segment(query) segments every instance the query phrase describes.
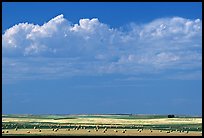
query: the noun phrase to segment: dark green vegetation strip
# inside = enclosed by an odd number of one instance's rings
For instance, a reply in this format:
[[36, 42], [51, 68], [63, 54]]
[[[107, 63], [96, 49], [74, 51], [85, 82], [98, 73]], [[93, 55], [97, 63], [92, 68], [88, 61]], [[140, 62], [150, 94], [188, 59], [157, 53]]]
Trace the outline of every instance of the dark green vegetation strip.
[[[114, 125], [107, 124], [106, 126], [103, 124], [98, 124], [100, 129], [109, 128], [126, 129], [145, 129], [162, 130], [168, 130], [189, 131], [202, 131], [202, 124], [173, 124], [149, 125], [116, 125], [118, 124]], [[2, 128], [5, 129], [16, 129], [14, 128], [23, 129], [32, 129], [35, 127], [36, 129], [40, 128], [41, 129], [50, 129], [55, 128], [64, 129], [69, 128], [71, 129], [79, 127], [79, 128], [84, 127], [86, 127], [86, 129], [92, 129], [96, 128], [95, 124], [67, 124], [49, 123], [21, 123], [3, 122], [2, 124]]]
[[[29, 115], [31, 114], [25, 115], [27, 114], [21, 115], [14, 114], [10, 114], [8, 115], [2, 115], [3, 118], [28, 118], [32, 119], [30, 118], [37, 119], [53, 119], [57, 120], [62, 119], [69, 119], [86, 118], [104, 118], [121, 119], [155, 119], [164, 118], [168, 118], [168, 115], [136, 115], [132, 114], [126, 115]], [[180, 116], [174, 116], [177, 118], [200, 118], [202, 117], [194, 116], [196, 117], [192, 116], [186, 116], [182, 115]]]
[[62, 119], [75, 119], [78, 117], [72, 116], [68, 116], [70, 115], [65, 116], [59, 115], [2, 115], [3, 118], [22, 118], [37, 119], [55, 119], [53, 120]]

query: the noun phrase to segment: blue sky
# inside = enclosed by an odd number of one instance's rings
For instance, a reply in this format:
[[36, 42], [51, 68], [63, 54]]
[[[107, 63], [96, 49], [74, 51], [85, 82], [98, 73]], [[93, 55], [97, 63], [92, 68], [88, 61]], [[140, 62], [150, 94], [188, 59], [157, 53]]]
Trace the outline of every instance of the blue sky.
[[146, 114], [177, 114], [198, 115], [202, 115], [202, 11], [202, 3], [185, 2], [177, 3], [159, 2], [109, 3], [101, 2], [94, 3], [90, 2], [82, 3], [43, 3], [31, 2], [25, 3], [3, 2], [2, 7], [2, 76], [3, 85], [2, 94], [2, 101], [3, 113], [8, 114], [21, 114], [25, 113], [32, 114], [66, 114], [121, 113]]

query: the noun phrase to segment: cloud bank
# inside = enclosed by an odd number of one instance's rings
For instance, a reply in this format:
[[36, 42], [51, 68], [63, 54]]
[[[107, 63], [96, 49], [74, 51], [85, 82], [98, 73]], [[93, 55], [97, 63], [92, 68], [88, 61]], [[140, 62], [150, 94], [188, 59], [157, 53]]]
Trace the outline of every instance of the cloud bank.
[[78, 24], [74, 24], [66, 19], [61, 14], [40, 26], [40, 25], [28, 23], [20, 23], [6, 30], [2, 36], [3, 72], [3, 79], [25, 79], [52, 77], [65, 77], [77, 75], [87, 75], [110, 74], [116, 73], [133, 75], [146, 74], [155, 74], [170, 73], [164, 78], [176, 78], [178, 73], [179, 78], [190, 76], [189, 79], [201, 79], [202, 73], [202, 21], [199, 19], [187, 19], [180, 17], [173, 17], [156, 19], [151, 22], [138, 25], [133, 23], [129, 24], [128, 28], [110, 28], [109, 25], [102, 23], [97, 18], [89, 19], [80, 19]]

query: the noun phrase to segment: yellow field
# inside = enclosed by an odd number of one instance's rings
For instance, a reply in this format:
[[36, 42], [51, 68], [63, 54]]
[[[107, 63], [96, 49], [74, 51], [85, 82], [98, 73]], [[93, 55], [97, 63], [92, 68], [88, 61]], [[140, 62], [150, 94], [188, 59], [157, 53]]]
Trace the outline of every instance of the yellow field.
[[[184, 132], [178, 132], [174, 131], [174, 132], [167, 133], [167, 131], [163, 131], [161, 132], [158, 130], [152, 130], [152, 132], [149, 130], [145, 130], [145, 129], [140, 132], [134, 129], [126, 129], [125, 133], [121, 132], [125, 129], [117, 129], [118, 132], [115, 132], [116, 129], [109, 129], [104, 133], [102, 129], [97, 131], [96, 131], [93, 129], [89, 129], [90, 131], [89, 133], [88, 130], [85, 129], [73, 130], [72, 129], [69, 131], [65, 129], [60, 129], [56, 132], [52, 131], [52, 129], [42, 129], [42, 130], [40, 133], [38, 129], [20, 129], [16, 131], [14, 130], [7, 130], [10, 132], [6, 133], [5, 134], [6, 130], [3, 130], [5, 135], [14, 134], [23, 134], [28, 135], [26, 134], [39, 135], [82, 135], [86, 136], [90, 135], [97, 136], [118, 136], [201, 136], [203, 135], [199, 132], [191, 132], [189, 131], [188, 133]], [[27, 132], [29, 131], [30, 133]]]
[[50, 119], [35, 119], [29, 118], [2, 118], [2, 122], [17, 122], [21, 123], [26, 122], [42, 122], [59, 123], [75, 123], [84, 124], [88, 123], [97, 124], [138, 124], [138, 125], [159, 124], [196, 124], [202, 123], [202, 118], [170, 118], [152, 119], [123, 119], [105, 118], [86, 118], [68, 119], [62, 119], [58, 120]]

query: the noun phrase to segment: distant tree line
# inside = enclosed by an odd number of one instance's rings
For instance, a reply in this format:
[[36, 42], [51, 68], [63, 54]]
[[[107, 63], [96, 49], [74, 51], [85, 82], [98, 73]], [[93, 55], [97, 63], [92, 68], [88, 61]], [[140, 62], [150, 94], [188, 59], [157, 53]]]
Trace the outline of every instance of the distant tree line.
[[174, 118], [176, 116], [172, 114], [167, 116], [169, 117], [167, 118]]

